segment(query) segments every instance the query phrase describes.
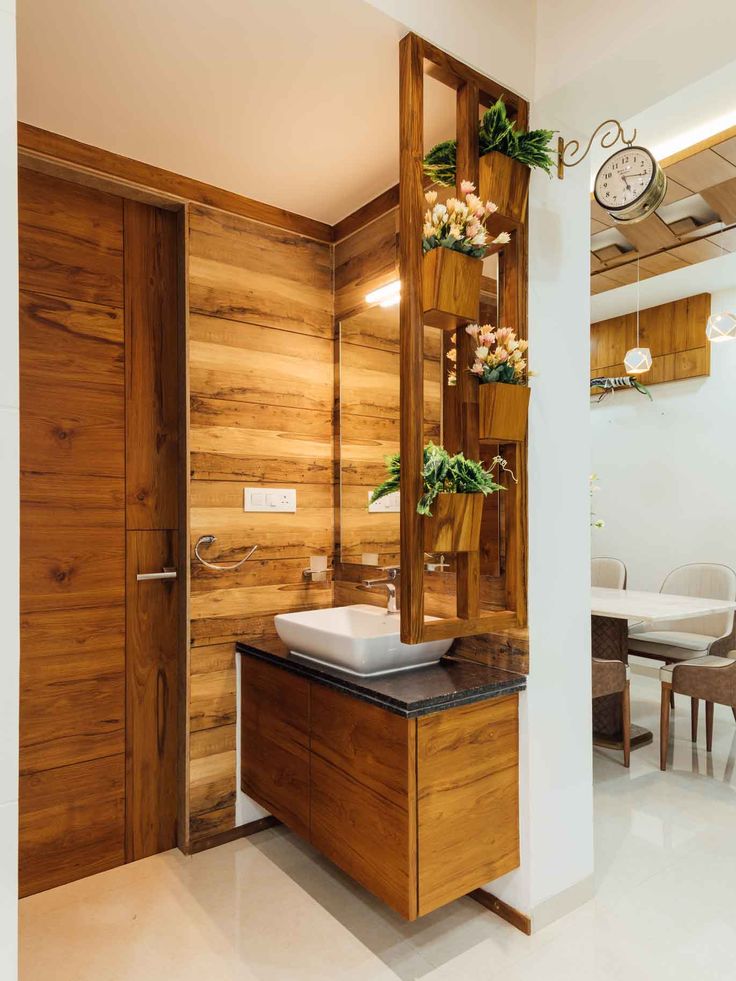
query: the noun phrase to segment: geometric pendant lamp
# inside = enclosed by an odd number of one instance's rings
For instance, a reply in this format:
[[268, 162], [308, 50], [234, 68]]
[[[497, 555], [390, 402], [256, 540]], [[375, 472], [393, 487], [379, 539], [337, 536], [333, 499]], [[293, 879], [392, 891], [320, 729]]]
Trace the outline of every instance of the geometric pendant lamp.
[[707, 321], [706, 332], [706, 337], [713, 342], [719, 342], [729, 340], [736, 340], [736, 314], [729, 312], [712, 314]]
[[636, 347], [627, 351], [624, 360], [624, 365], [626, 370], [629, 375], [639, 374], [644, 373], [650, 370], [652, 366], [652, 357], [650, 349], [640, 346], [640, 326], [639, 321], [640, 309], [640, 297], [639, 288], [640, 284], [639, 273], [639, 261], [637, 257], [637, 308], [636, 331]]

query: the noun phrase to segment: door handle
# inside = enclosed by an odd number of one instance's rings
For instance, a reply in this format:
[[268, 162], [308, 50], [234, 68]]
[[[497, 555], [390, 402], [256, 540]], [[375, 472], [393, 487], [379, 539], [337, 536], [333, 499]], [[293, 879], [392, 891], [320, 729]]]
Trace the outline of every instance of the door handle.
[[168, 580], [173, 580], [177, 578], [177, 570], [172, 567], [164, 567], [162, 571], [150, 573], [138, 573], [136, 577], [137, 581]]

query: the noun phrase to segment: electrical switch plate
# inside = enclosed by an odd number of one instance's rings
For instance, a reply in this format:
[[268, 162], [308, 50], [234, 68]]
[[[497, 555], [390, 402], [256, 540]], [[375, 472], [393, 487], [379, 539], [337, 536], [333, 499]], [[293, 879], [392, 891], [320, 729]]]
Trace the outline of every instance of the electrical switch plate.
[[369, 490], [368, 495], [369, 502], [368, 511], [371, 513], [400, 513], [400, 492], [396, 491], [386, 495], [373, 503], [370, 503], [371, 492]]
[[285, 512], [290, 513], [296, 512], [296, 490], [281, 488], [244, 488], [244, 511], [248, 512], [275, 513]]

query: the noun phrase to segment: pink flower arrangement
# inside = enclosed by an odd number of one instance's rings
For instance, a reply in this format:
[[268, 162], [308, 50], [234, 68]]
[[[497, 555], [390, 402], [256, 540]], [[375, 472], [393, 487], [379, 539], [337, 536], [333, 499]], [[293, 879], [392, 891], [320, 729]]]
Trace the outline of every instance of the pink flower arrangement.
[[[515, 332], [510, 328], [502, 327], [494, 329], [491, 325], [468, 324], [465, 329], [477, 345], [474, 351], [474, 360], [469, 369], [479, 380], [481, 384], [496, 382], [521, 385], [526, 384], [528, 379], [527, 362], [524, 355], [528, 348], [528, 341], [517, 338]], [[455, 348], [450, 348], [446, 356], [454, 364], [448, 373], [448, 385], [457, 384], [456, 365], [457, 353]]]
[[[423, 253], [428, 252], [437, 247], [449, 248], [480, 259], [484, 256], [489, 243], [489, 239], [486, 224], [489, 217], [497, 210], [497, 206], [490, 201], [484, 202], [475, 194], [475, 184], [466, 180], [461, 182], [461, 190], [464, 200], [454, 197], [449, 198], [445, 203], [438, 202], [438, 192], [432, 189], [426, 193], [425, 197], [430, 207], [425, 213], [423, 231]], [[502, 232], [491, 241], [495, 244], [506, 244], [511, 240], [508, 233]]]

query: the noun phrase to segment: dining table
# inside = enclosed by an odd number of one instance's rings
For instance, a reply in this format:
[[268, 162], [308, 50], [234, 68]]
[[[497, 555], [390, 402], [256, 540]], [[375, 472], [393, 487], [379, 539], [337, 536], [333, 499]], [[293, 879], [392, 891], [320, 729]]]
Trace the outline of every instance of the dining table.
[[[591, 596], [592, 655], [598, 658], [620, 660], [628, 664], [628, 635], [633, 626], [647, 627], [658, 623], [689, 619], [736, 609], [736, 602], [724, 600], [646, 591], [592, 587]], [[593, 699], [593, 740], [595, 745], [618, 749], [623, 749], [621, 698], [617, 695], [608, 695]], [[652, 743], [653, 735], [651, 731], [639, 725], [631, 723], [631, 750]]]

